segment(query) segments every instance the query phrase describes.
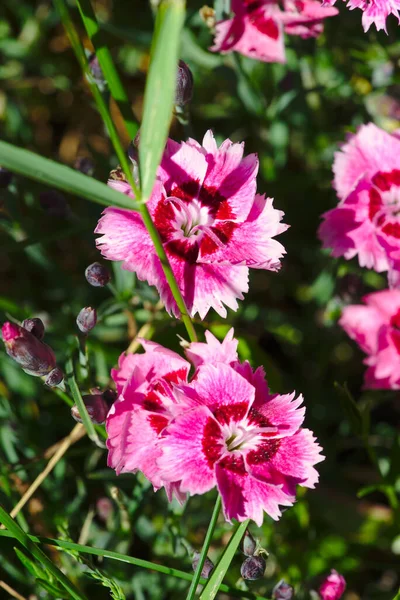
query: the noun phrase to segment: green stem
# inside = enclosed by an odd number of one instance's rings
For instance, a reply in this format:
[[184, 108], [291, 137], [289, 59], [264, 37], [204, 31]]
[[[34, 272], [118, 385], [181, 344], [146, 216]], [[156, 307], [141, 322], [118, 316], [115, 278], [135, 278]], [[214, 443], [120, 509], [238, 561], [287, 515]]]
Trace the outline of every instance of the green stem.
[[[140, 203], [141, 199], [141, 193], [138, 189], [134, 181], [131, 169], [126, 156], [117, 132], [115, 128], [107, 107], [101, 94], [96, 85], [93, 83], [85, 53], [74, 25], [71, 19], [67, 8], [63, 0], [54, 0], [58, 9], [72, 46], [83, 71], [88, 77], [89, 84], [101, 116], [107, 127], [115, 150], [126, 178], [128, 182], [131, 186], [136, 200]], [[146, 204], [141, 203], [139, 206], [139, 210], [161, 263], [166, 278], [171, 290], [172, 294], [180, 312], [182, 320], [186, 328], [190, 341], [197, 341], [195, 329], [187, 310], [186, 305], [174, 275], [159, 234], [154, 224]], [[109, 87], [111, 88], [110, 82], [108, 81]]]
[[121, 81], [105, 39], [104, 32], [101, 30], [94, 11], [91, 4], [90, 0], [77, 0], [77, 5], [79, 10], [87, 33], [94, 46], [99, 63], [105, 77], [109, 85], [110, 92], [120, 111], [131, 141], [134, 139], [138, 130], [138, 125], [134, 119], [129, 99]]
[[[29, 535], [28, 538], [34, 542], [53, 546], [63, 550], [74, 550], [83, 553], [119, 561], [146, 569], [161, 573], [184, 580], [189, 581], [193, 580], [193, 575], [170, 567], [140, 559], [101, 548], [86, 546], [67, 541]], [[246, 598], [250, 600], [267, 600], [251, 592], [241, 590], [225, 585], [221, 585], [218, 591], [240, 598]], [[0, 537], [13, 537], [12, 531], [0, 530]], [[199, 583], [203, 584], [207, 581], [201, 578]]]
[[91, 421], [89, 416], [74, 375], [74, 371], [72, 358], [69, 358], [66, 364], [66, 375], [68, 384], [74, 401], [77, 407], [84, 426], [89, 437], [98, 447], [104, 448], [103, 443], [99, 439], [93, 423]]
[[[80, 593], [72, 583], [58, 568], [36, 544], [31, 537], [27, 535], [7, 513], [0, 504], [0, 520], [9, 531], [10, 534], [22, 544], [32, 555], [35, 558], [40, 562], [69, 593], [72, 598], [76, 600], [88, 600], [85, 596]], [[3, 535], [6, 532], [2, 531]]]
[[201, 574], [208, 552], [221, 508], [221, 496], [218, 494], [217, 498], [212, 515], [202, 548], [198, 564], [189, 589], [187, 596], [187, 600], [193, 600], [195, 596], [196, 590], [200, 580]]

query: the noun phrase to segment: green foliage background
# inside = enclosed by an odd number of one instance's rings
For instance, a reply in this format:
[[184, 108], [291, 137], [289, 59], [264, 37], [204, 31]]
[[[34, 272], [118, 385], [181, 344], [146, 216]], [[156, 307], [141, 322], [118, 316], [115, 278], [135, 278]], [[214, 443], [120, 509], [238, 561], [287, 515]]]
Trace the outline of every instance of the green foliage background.
[[[399, 585], [400, 511], [390, 500], [400, 490], [399, 401], [398, 393], [362, 391], [363, 355], [336, 324], [342, 305], [358, 302], [364, 293], [387, 286], [384, 277], [330, 257], [321, 248], [316, 234], [321, 213], [335, 205], [335, 194], [331, 186], [333, 153], [349, 131], [370, 120], [391, 131], [400, 125], [400, 43], [395, 18], [388, 19], [388, 34], [362, 31], [360, 10], [351, 12], [341, 5], [339, 16], [327, 20], [324, 34], [315, 41], [286, 37], [287, 65], [263, 64], [238, 56], [219, 56], [207, 50], [213, 38], [198, 14], [201, 2], [189, 2], [180, 54], [194, 72], [194, 97], [190, 108], [192, 136], [199, 141], [210, 127], [220, 142], [226, 138], [246, 142], [246, 152], [257, 152], [260, 160], [258, 190], [272, 197], [291, 227], [280, 239], [288, 251], [280, 273], [251, 272], [250, 291], [237, 314], [230, 313], [226, 323], [211, 313], [202, 325], [222, 338], [232, 325], [240, 341], [241, 358], [264, 365], [273, 391], [304, 393], [307, 410], [306, 424], [317, 433], [327, 458], [320, 466], [321, 481], [316, 490], [299, 494], [299, 501], [277, 524], [266, 518], [262, 529], [252, 528], [270, 554], [265, 577], [248, 588], [267, 598], [274, 584], [283, 577], [296, 586], [300, 600], [318, 587], [321, 575], [334, 568], [346, 575], [349, 598], [392, 600]], [[84, 279], [84, 267], [99, 258], [92, 234], [102, 208], [70, 195], [71, 216], [62, 220], [50, 216], [40, 207], [39, 194], [47, 188], [16, 175], [7, 190], [0, 190], [0, 320], [41, 316], [47, 325], [46, 341], [55, 349], [60, 365], [75, 345], [75, 318], [82, 306], [97, 306], [102, 319], [89, 338], [93, 385], [108, 386], [110, 369], [140, 327], [152, 319], [155, 340], [179, 351], [178, 334], [185, 337], [185, 330], [157, 308], [157, 293], [114, 265], [115, 298], [108, 289], [91, 289]], [[54, 8], [48, 1], [4, 0], [0, 6], [0, 138], [71, 166], [79, 156], [92, 157], [96, 178], [104, 182], [118, 163]], [[106, 453], [84, 438], [69, 450], [20, 517], [21, 524], [33, 534], [69, 538], [191, 572], [187, 547], [200, 548], [216, 496], [192, 497], [184, 511], [174, 504], [169, 506], [162, 492], [155, 494], [141, 475], [116, 475], [106, 467]], [[43, 451], [69, 433], [74, 425], [68, 406], [39, 381], [25, 374], [0, 350], [0, 501], [9, 511], [45, 464]], [[93, 1], [138, 119], [140, 115], [153, 25], [151, 8], [146, 0]], [[108, 598], [107, 580], [115, 597], [161, 600], [184, 597], [188, 583], [107, 559], [84, 565], [73, 556], [53, 551], [51, 556], [90, 598]], [[24, 596], [57, 597], [36, 580], [44, 578], [21, 565], [9, 538], [0, 538], [2, 578]], [[220, 520], [210, 555], [215, 560], [228, 538], [229, 526]], [[238, 555], [225, 581], [235, 586], [242, 558]], [[178, 122], [172, 123], [171, 136], [179, 140], [187, 134]], [[108, 498], [109, 515], [104, 519], [98, 500]], [[71, 6], [76, 24], [86, 40], [77, 11]], [[114, 104], [110, 106], [120, 132], [122, 124]], [[371, 448], [376, 453], [379, 469], [370, 461]], [[347, 383], [355, 405], [342, 386]]]

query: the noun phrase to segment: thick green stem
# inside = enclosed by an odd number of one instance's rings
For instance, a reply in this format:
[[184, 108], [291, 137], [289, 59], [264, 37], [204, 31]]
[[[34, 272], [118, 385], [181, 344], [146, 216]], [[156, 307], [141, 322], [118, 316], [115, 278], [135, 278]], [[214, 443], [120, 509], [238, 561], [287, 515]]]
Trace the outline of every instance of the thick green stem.
[[77, 4], [87, 33], [94, 46], [99, 63], [105, 77], [109, 85], [110, 92], [120, 111], [130, 138], [133, 140], [139, 128], [137, 123], [134, 118], [129, 100], [113, 61], [111, 54], [105, 40], [104, 35], [100, 27], [93, 9], [90, 0], [77, 0]]
[[205, 538], [201, 552], [198, 564], [187, 595], [187, 600], [193, 600], [195, 596], [196, 590], [200, 580], [201, 574], [208, 552], [221, 508], [221, 498], [219, 494], [218, 494], [208, 529]]
[[36, 544], [15, 522], [0, 505], [0, 520], [10, 532], [14, 538], [18, 540], [32, 555], [35, 558], [40, 562], [69, 593], [72, 598], [76, 600], [88, 600], [84, 595], [80, 593], [72, 583], [44, 553]]

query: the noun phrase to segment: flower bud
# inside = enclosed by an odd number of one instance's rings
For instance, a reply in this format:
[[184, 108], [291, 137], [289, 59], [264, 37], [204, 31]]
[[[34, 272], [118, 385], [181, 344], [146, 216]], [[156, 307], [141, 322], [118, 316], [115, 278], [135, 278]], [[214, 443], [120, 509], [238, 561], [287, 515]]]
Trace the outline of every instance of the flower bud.
[[104, 75], [97, 57], [95, 53], [92, 53], [88, 59], [89, 68], [92, 75], [94, 81], [101, 91], [103, 91], [106, 89], [107, 85]]
[[75, 169], [88, 176], [92, 176], [94, 172], [94, 164], [91, 158], [87, 157], [79, 157], [75, 159], [74, 167]]
[[22, 323], [21, 326], [28, 331], [34, 335], [37, 339], [42, 340], [44, 336], [45, 330], [44, 324], [40, 318], [33, 318], [29, 319], [25, 319]]
[[89, 284], [95, 287], [103, 287], [109, 283], [111, 279], [111, 275], [109, 271], [106, 267], [99, 263], [95, 262], [87, 267], [85, 271], [85, 277]]
[[[100, 424], [104, 423], [109, 410], [109, 406], [101, 393], [86, 395], [82, 397], [84, 403], [91, 421], [95, 424]], [[79, 412], [78, 408], [75, 404], [71, 409], [71, 414], [74, 419], [79, 422], [82, 422]]]
[[179, 61], [177, 73], [177, 81], [175, 97], [175, 104], [179, 106], [183, 106], [189, 103], [192, 98], [193, 92], [193, 76], [187, 64], [184, 61], [180, 60]]
[[257, 544], [255, 540], [248, 530], [246, 530], [242, 541], [242, 545], [243, 553], [247, 556], [253, 556], [255, 551], [257, 547]]
[[97, 313], [95, 309], [90, 307], [84, 307], [80, 312], [77, 317], [76, 322], [78, 327], [82, 333], [87, 333], [92, 330], [95, 326], [97, 322]]
[[277, 583], [273, 589], [272, 594], [272, 598], [275, 600], [291, 600], [294, 594], [294, 590], [292, 586], [287, 583], [283, 580], [282, 580]]
[[7, 354], [17, 362], [27, 374], [38, 376], [42, 376], [46, 375], [56, 367], [56, 361], [54, 353], [50, 347], [38, 339], [31, 333], [27, 330], [13, 323], [7, 322], [2, 327], [2, 335], [5, 345]]
[[12, 173], [6, 169], [0, 166], [0, 189], [4, 189], [8, 187], [10, 184], [12, 180]]
[[62, 370], [58, 367], [55, 367], [47, 376], [44, 383], [50, 387], [57, 387], [62, 381], [64, 377]]
[[261, 556], [251, 556], [244, 561], [241, 567], [241, 574], [243, 579], [252, 581], [261, 578], [264, 574], [266, 566], [266, 560]]
[[[214, 567], [214, 565], [212, 561], [207, 557], [206, 557], [201, 573], [201, 577], [208, 579]], [[200, 558], [200, 553], [196, 551], [193, 553], [192, 566], [193, 570], [196, 571]]]
[[40, 204], [43, 209], [49, 216], [62, 219], [69, 218], [71, 214], [70, 208], [63, 194], [62, 194], [55, 190], [49, 190], [40, 193], [39, 198]]
[[336, 571], [337, 570], [332, 569], [330, 575], [327, 576], [321, 585], [319, 589], [319, 593], [322, 599], [323, 600], [339, 600], [342, 596], [345, 590], [346, 586], [346, 582], [344, 577]]
[[114, 511], [114, 507], [112, 501], [106, 497], [102, 497], [97, 500], [96, 505], [96, 511], [98, 516], [102, 521], [106, 522], [111, 515], [112, 515]]

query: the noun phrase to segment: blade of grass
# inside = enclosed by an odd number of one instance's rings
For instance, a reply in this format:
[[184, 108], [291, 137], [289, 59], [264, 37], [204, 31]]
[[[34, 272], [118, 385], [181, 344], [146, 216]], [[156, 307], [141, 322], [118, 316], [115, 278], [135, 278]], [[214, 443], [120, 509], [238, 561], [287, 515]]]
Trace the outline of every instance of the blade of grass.
[[[159, 572], [168, 575], [184, 580], [189, 581], [193, 580], [193, 575], [170, 567], [140, 559], [109, 550], [82, 545], [67, 541], [35, 536], [29, 536], [29, 539], [36, 543], [44, 544], [56, 547], [61, 550], [72, 550], [87, 554], [99, 556], [127, 563], [146, 569]], [[239, 598], [246, 598], [250, 600], [266, 600], [266, 599], [251, 592], [241, 590], [222, 584], [219, 589], [220, 591]], [[13, 537], [11, 533], [6, 530], [0, 530], [0, 537]], [[199, 583], [203, 584], [208, 581], [205, 579], [201, 578]]]
[[199, 582], [201, 574], [208, 552], [217, 521], [221, 508], [221, 496], [218, 494], [208, 529], [206, 534], [201, 552], [199, 559], [187, 596], [187, 600], [193, 600], [195, 596], [196, 592], [197, 586]]
[[232, 561], [236, 551], [249, 523], [249, 518], [247, 520], [241, 523], [231, 538], [222, 555], [219, 561], [215, 567], [211, 575], [200, 596], [200, 600], [213, 600], [218, 592], [220, 588], [223, 579]]
[[1, 166], [11, 171], [44, 184], [49, 187], [54, 187], [105, 206], [117, 206], [138, 211], [138, 204], [134, 200], [102, 183], [75, 170], [27, 150], [15, 146], [0, 140], [0, 162]]
[[130, 138], [134, 139], [139, 127], [133, 115], [131, 106], [129, 99], [120, 79], [118, 72], [115, 66], [104, 35], [100, 27], [93, 9], [90, 0], [77, 0], [77, 5], [79, 10], [87, 33], [93, 44], [100, 66], [109, 85], [110, 92], [120, 111]]
[[139, 163], [142, 197], [145, 201], [150, 198], [157, 171], [167, 139], [175, 100], [177, 66], [179, 55], [180, 39], [185, 16], [185, 0], [164, 0], [160, 3], [157, 13], [154, 34], [151, 49], [151, 61], [147, 78], [144, 99], [143, 119], [140, 133], [139, 156]]
[[[31, 553], [33, 557], [37, 559], [54, 577], [69, 593], [74, 600], [87, 600], [86, 596], [80, 593], [72, 583], [58, 568], [37, 545], [36, 540], [32, 540], [17, 524], [0, 505], [0, 520], [6, 527], [11, 536], [16, 539]], [[8, 533], [2, 530], [1, 534]]]

